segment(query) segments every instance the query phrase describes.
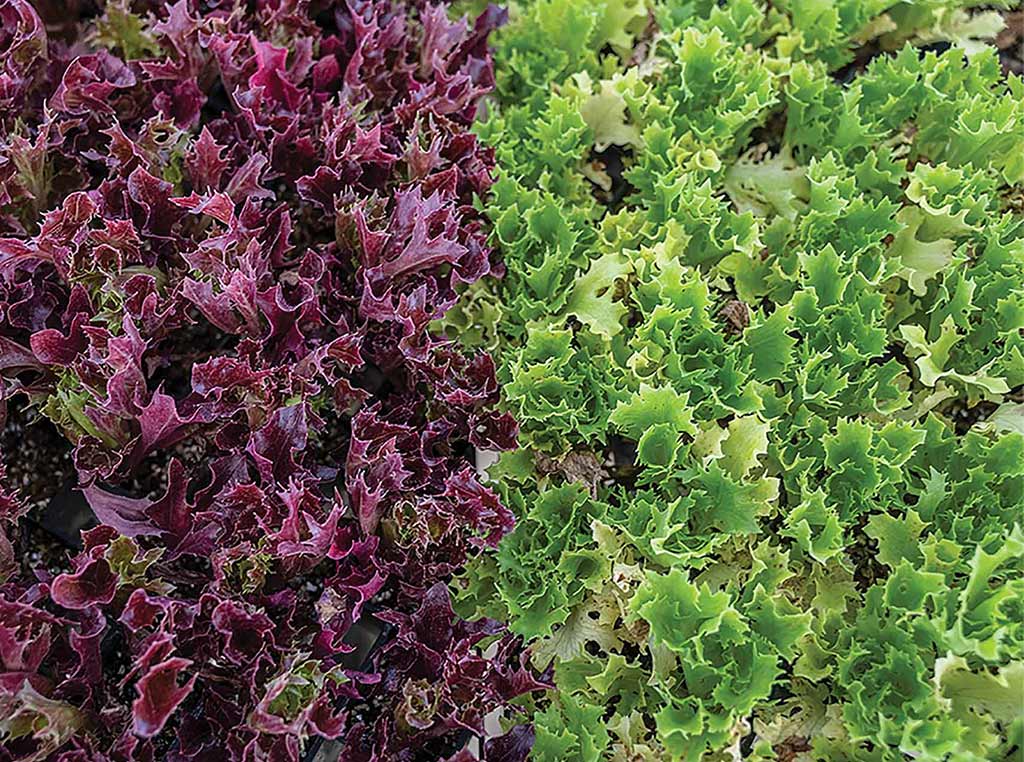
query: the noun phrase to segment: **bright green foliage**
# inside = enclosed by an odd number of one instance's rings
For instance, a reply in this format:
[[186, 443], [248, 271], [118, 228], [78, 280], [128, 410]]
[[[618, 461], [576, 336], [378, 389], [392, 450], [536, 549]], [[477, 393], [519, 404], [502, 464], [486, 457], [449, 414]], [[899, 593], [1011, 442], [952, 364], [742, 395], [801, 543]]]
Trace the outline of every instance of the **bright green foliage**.
[[[490, 474], [520, 521], [493, 559], [482, 557], [455, 584], [463, 608], [504, 619], [528, 642], [537, 668], [553, 665], [557, 692], [533, 700], [536, 760], [610, 762], [749, 759], [962, 762], [1018, 759], [1024, 728], [1024, 374], [1024, 83], [1004, 74], [990, 45], [1001, 16], [950, 0], [759, 0], [628, 2], [621, 0], [522, 0], [497, 38], [497, 96], [477, 130], [497, 154], [501, 174], [486, 205], [508, 275], [470, 290], [447, 326], [497, 352], [507, 405], [521, 423], [521, 451], [504, 456]], [[938, 55], [920, 48], [942, 40], [953, 45]]]
[[145, 19], [133, 13], [131, 9], [131, 3], [126, 0], [109, 0], [106, 4], [104, 15], [96, 22], [95, 39], [101, 46], [119, 51], [127, 60], [157, 56], [160, 52], [160, 47], [156, 40], [150, 35]]

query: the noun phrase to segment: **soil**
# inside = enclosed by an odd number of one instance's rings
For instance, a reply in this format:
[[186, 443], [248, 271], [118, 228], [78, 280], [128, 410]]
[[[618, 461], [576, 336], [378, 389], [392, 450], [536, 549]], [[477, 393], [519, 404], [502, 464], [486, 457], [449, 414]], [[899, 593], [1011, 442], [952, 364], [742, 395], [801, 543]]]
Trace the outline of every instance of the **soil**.
[[74, 472], [71, 456], [71, 445], [49, 420], [33, 411], [18, 398], [8, 402], [8, 417], [0, 437], [0, 455], [6, 467], [8, 486], [19, 491], [21, 498], [32, 511], [42, 511], [73, 477]]
[[1024, 75], [1024, 11], [1018, 10], [1004, 13], [1005, 28], [997, 37], [995, 43], [1000, 52], [1000, 60], [1005, 74]]
[[91, 512], [83, 516], [77, 511], [67, 513], [61, 508], [74, 476], [70, 444], [49, 420], [39, 415], [20, 400], [11, 400], [8, 404], [8, 415], [0, 437], [0, 456], [6, 468], [5, 486], [15, 491], [28, 510], [26, 520], [21, 522], [20, 531], [10, 538], [15, 544], [15, 551], [22, 563], [22, 570], [30, 579], [32, 570], [43, 568], [55, 574], [69, 569], [69, 550], [77, 544], [79, 530], [89, 525]]

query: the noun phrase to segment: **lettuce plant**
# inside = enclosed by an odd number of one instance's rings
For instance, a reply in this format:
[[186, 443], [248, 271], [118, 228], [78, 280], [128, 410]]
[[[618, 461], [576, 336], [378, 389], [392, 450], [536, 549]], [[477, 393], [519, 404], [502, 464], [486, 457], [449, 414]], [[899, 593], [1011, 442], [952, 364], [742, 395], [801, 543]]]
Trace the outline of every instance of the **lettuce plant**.
[[505, 404], [521, 423], [520, 450], [503, 455], [490, 474], [519, 521], [492, 556], [476, 557], [454, 586], [463, 615], [501, 618], [528, 643], [535, 667], [553, 669], [556, 692], [522, 702], [535, 714], [534, 760], [931, 760], [1002, 760], [1019, 755], [1024, 739], [1024, 644], [1021, 615], [1024, 418], [1024, 82], [1002, 72], [990, 40], [1002, 25], [998, 13], [951, 2], [631, 2], [627, 0], [526, 0], [511, 6], [511, 23], [496, 34], [496, 95], [476, 131], [495, 152], [499, 176], [484, 206], [507, 273], [502, 280], [472, 284], [442, 325], [496, 351]]
[[[509, 449], [516, 441], [516, 424], [499, 410], [495, 368], [488, 356], [432, 334], [427, 325], [454, 305], [457, 289], [495, 270], [484, 221], [473, 202], [488, 195], [495, 156], [468, 128], [494, 79], [486, 40], [503, 15], [492, 7], [470, 20], [450, 21], [445, 6], [384, 1], [127, 2], [53, 4], [0, 0], [0, 418], [25, 442], [2, 453], [9, 478], [0, 487], [0, 760], [299, 760], [317, 739], [338, 739], [345, 761], [466, 759], [469, 735], [484, 736], [484, 716], [517, 695], [542, 687], [517, 655], [516, 637], [491, 618], [461, 619], [451, 609], [446, 579], [469, 558], [494, 546], [512, 527], [513, 516], [473, 470], [472, 448]], [[70, 494], [82, 494], [96, 520], [75, 553], [47, 552], [40, 537], [47, 500], [63, 486], [44, 463], [68, 462]], [[522, 760], [533, 736], [525, 725], [482, 744], [488, 760]], [[367, 622], [386, 632], [368, 660], [356, 659], [354, 632]]]

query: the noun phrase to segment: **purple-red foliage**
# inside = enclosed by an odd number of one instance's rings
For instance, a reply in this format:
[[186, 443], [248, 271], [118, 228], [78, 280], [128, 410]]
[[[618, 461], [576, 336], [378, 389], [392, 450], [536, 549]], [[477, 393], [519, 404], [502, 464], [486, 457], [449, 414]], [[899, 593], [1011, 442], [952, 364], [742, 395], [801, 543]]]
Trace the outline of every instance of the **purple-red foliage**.
[[[508, 449], [516, 440], [515, 422], [494, 410], [499, 391], [492, 361], [432, 335], [427, 326], [454, 303], [457, 288], [495, 270], [475, 199], [488, 193], [494, 160], [468, 129], [493, 80], [486, 37], [503, 18], [493, 7], [471, 24], [449, 21], [445, 7], [385, 0], [287, 0], [221, 1], [40, 3], [0, 0], [0, 423], [14, 405], [24, 419], [58, 429], [73, 449], [74, 481], [99, 523], [59, 568], [32, 568], [35, 513], [0, 468], [0, 761], [298, 760], [311, 737], [339, 738], [351, 762], [466, 759], [465, 732], [482, 736], [484, 715], [538, 685], [497, 621], [462, 622], [451, 610], [445, 580], [470, 555], [495, 545], [513, 518], [472, 469], [471, 448]], [[349, 630], [371, 615], [391, 633], [367, 665], [351, 664]], [[496, 761], [524, 759], [533, 733], [521, 727], [482, 745]], [[12, 468], [27, 455], [12, 447], [2, 458]], [[485, 659], [481, 646], [498, 639], [497, 656]]]

